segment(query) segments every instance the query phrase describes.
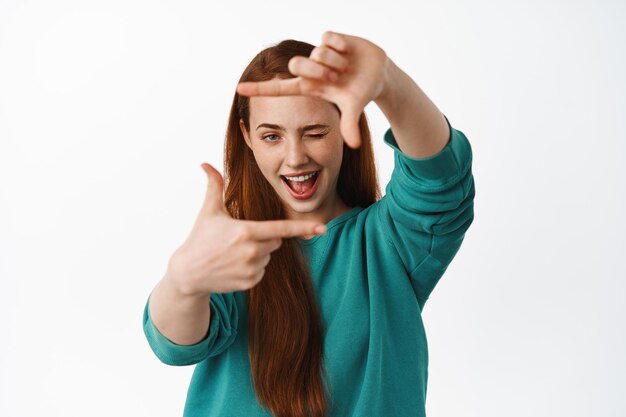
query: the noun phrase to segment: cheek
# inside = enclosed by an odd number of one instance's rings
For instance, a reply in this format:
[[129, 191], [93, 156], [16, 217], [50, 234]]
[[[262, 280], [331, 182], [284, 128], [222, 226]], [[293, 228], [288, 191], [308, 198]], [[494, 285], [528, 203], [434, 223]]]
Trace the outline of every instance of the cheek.
[[280, 161], [276, 159], [276, 157], [270, 153], [257, 151], [258, 152], [254, 152], [255, 159], [258, 166], [263, 175], [270, 181], [274, 180], [280, 167]]
[[342, 162], [343, 153], [343, 149], [340, 145], [340, 147], [333, 147], [325, 151], [323, 155], [323, 164], [327, 167], [335, 170], [339, 170]]
[[329, 139], [326, 141], [321, 141], [311, 148], [311, 154], [317, 162], [327, 167], [338, 165], [341, 165], [341, 161], [343, 154], [343, 143], [339, 138]]

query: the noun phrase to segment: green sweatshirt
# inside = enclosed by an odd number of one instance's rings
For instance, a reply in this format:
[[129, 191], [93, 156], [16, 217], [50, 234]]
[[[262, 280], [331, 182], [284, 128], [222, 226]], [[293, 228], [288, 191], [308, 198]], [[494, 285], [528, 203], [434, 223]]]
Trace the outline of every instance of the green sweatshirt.
[[[366, 208], [357, 206], [327, 223], [327, 232], [307, 240], [298, 239], [308, 260], [313, 284], [322, 314], [324, 333], [324, 359], [330, 386], [329, 417], [425, 416], [428, 369], [427, 340], [421, 314], [426, 301], [461, 246], [466, 231], [473, 221], [473, 203], [475, 190], [472, 172], [472, 149], [464, 133], [450, 127], [450, 140], [442, 151], [428, 158], [412, 158], [400, 150], [390, 128], [384, 133], [384, 141], [394, 149], [394, 168], [383, 198]], [[149, 345], [159, 360], [166, 364], [180, 366], [196, 364], [187, 394], [184, 417], [271, 416], [268, 410], [261, 408], [255, 396], [248, 357], [247, 314], [243, 291], [212, 293], [210, 299], [211, 317], [207, 337], [195, 345], [176, 345], [160, 333], [149, 316], [149, 296], [144, 309], [143, 328]]]

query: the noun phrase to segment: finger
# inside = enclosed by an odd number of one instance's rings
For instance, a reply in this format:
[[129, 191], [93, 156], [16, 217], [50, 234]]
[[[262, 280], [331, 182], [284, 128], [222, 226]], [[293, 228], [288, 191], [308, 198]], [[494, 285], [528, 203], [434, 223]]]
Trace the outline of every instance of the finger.
[[338, 76], [338, 72], [320, 63], [308, 58], [301, 56], [295, 56], [290, 59], [288, 65], [289, 71], [293, 74], [297, 76], [324, 81], [329, 81], [333, 82], [337, 80]]
[[249, 263], [249, 269], [255, 274], [251, 278], [254, 283], [260, 280], [264, 274], [267, 264], [271, 261], [271, 257], [268, 253], [267, 255], [260, 257], [256, 258], [254, 261]]
[[357, 112], [356, 109], [343, 109], [340, 121], [340, 130], [346, 144], [353, 149], [358, 149], [362, 143], [362, 139], [360, 133], [359, 124], [360, 112]]
[[350, 36], [342, 33], [331, 31], [325, 31], [322, 35], [322, 43], [329, 46], [339, 52], [345, 53], [349, 53], [350, 49], [349, 40]]
[[335, 50], [324, 45], [314, 48], [309, 57], [312, 60], [320, 63], [334, 70], [339, 72], [343, 72], [347, 70], [349, 66], [349, 60], [343, 55]]
[[265, 81], [253, 82], [252, 81], [246, 82], [242, 82], [237, 85], [237, 93], [246, 96], [260, 96], [258, 95], [271, 96], [298, 95], [302, 95], [301, 87], [299, 78], [290, 78], [288, 79], [274, 79]]
[[260, 268], [254, 268], [254, 273], [246, 277], [232, 281], [230, 285], [234, 285], [237, 290], [242, 291], [250, 289], [257, 285], [263, 278], [267, 270], [263, 267]]
[[[255, 221], [247, 220], [245, 222], [251, 235], [252, 239], [259, 240], [266, 240], [271, 239], [296, 237], [314, 234], [322, 234], [326, 232], [326, 227], [323, 223], [315, 221], [285, 220]], [[320, 226], [322, 227], [319, 232], [315, 229]]]
[[224, 186], [224, 181], [222, 175], [211, 165], [207, 163], [203, 163], [201, 166], [208, 178], [208, 182], [205, 197], [201, 211], [202, 214], [207, 215], [223, 214], [227, 213], [224, 204], [223, 192]]
[[261, 269], [265, 268], [271, 259], [271, 255], [268, 253], [254, 259], [250, 264], [252, 266], [260, 270]]

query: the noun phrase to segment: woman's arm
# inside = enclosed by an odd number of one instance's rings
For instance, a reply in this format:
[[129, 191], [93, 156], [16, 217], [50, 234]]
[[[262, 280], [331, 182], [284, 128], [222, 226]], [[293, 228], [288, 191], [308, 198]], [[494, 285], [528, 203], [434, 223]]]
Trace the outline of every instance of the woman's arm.
[[443, 115], [415, 82], [391, 60], [387, 58], [383, 91], [374, 101], [385, 115], [390, 123], [393, 134], [401, 151], [414, 158], [425, 158], [433, 156], [442, 150], [450, 139], [450, 131]]
[[169, 268], [165, 275], [151, 293], [149, 304], [149, 314], [155, 326], [169, 340], [178, 345], [192, 345], [198, 343], [207, 336], [211, 314], [210, 309], [210, 295], [204, 295], [200, 296], [183, 294], [176, 286], [171, 277], [171, 272]]
[[209, 357], [220, 354], [231, 346], [237, 336], [238, 311], [235, 293], [214, 293], [202, 295], [195, 295], [180, 289], [177, 276], [171, 275], [177, 270], [170, 265], [165, 275], [153, 290], [145, 304], [143, 316], [143, 329], [150, 347], [159, 359], [168, 365], [183, 366], [196, 364]]

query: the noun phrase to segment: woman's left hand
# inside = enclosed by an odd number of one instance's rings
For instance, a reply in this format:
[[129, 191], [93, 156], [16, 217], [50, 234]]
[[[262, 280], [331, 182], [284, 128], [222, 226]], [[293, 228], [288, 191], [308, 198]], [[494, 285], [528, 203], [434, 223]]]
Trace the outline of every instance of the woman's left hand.
[[309, 57], [295, 56], [288, 62], [289, 71], [297, 77], [289, 79], [276, 79], [258, 82], [243, 82], [238, 84], [237, 91], [240, 95], [251, 96], [268, 96], [307, 95], [319, 97], [336, 104], [341, 112], [340, 130], [346, 144], [354, 149], [360, 147], [361, 141], [358, 125], [359, 117], [367, 104], [378, 97], [385, 91], [387, 80], [386, 74], [389, 60], [384, 50], [366, 39], [330, 31], [325, 31], [322, 36], [322, 44], [314, 48]]

